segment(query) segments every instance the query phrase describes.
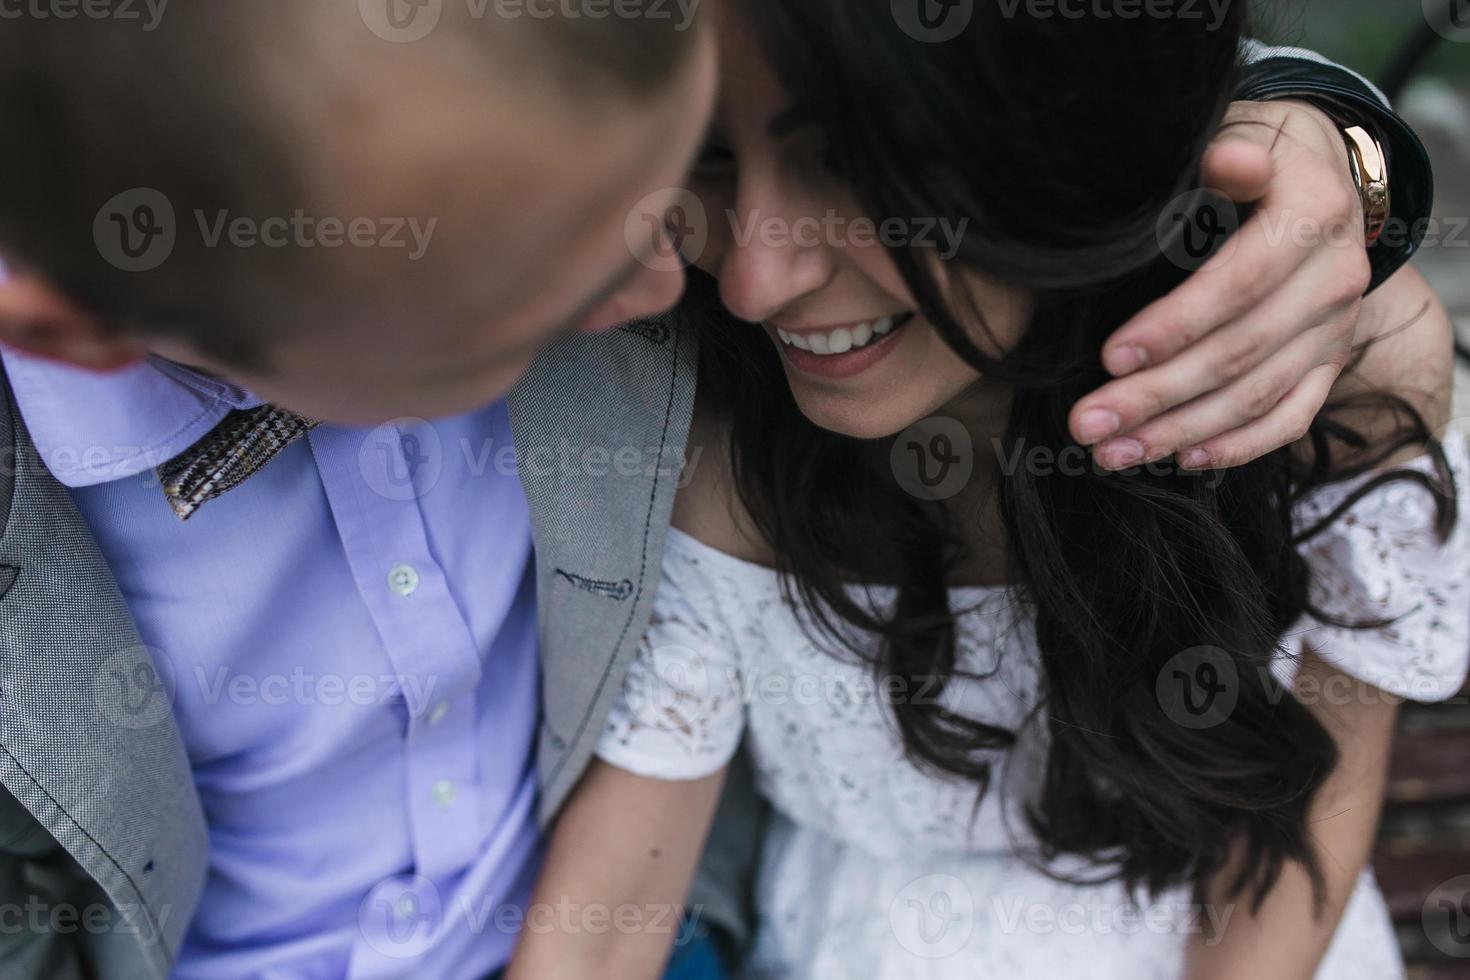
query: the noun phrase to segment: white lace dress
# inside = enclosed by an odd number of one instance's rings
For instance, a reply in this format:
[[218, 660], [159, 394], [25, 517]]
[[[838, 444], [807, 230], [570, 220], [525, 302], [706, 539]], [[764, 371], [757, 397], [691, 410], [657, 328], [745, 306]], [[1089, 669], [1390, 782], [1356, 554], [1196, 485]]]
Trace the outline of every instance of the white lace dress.
[[[786, 605], [774, 571], [729, 556], [674, 530], [669, 543], [653, 622], [598, 748], [601, 758], [637, 774], [675, 780], [699, 778], [723, 767], [745, 737], [761, 788], [777, 813], [763, 850], [757, 883], [758, 929], [745, 976], [799, 980], [1057, 980], [1177, 980], [1185, 947], [1208, 913], [1224, 926], [1240, 908], [1204, 912], [1182, 891], [1133, 907], [1119, 884], [1063, 885], [1029, 867], [1020, 856], [1032, 845], [1020, 809], [1036, 787], [1044, 750], [1042, 725], [1027, 725], [1014, 748], [996, 753], [990, 790], [976, 808], [975, 787], [920, 771], [905, 760], [887, 702], [926, 693], [879, 689], [869, 670], [808, 637], [805, 614]], [[1431, 495], [1418, 484], [1394, 483], [1374, 490], [1304, 550], [1316, 574], [1318, 607], [1363, 617], [1401, 616], [1387, 628], [1352, 633], [1305, 620], [1290, 634], [1274, 673], [1288, 681], [1304, 638], [1326, 660], [1368, 685], [1421, 701], [1449, 698], [1459, 690], [1470, 667], [1470, 476], [1464, 442], [1455, 438], [1446, 449], [1459, 484], [1460, 523], [1443, 545], [1434, 533]], [[946, 698], [964, 713], [1015, 729], [1039, 700], [1039, 677], [1032, 623], [1004, 589], [953, 589], [952, 607], [969, 611], [958, 622], [962, 663], [988, 679], [952, 684]], [[1404, 975], [1385, 903], [1369, 871], [1363, 873], [1318, 975], [1321, 980], [1388, 980]], [[1328, 512], [1349, 490], [1338, 485], [1321, 490], [1298, 510], [1302, 523]], [[1057, 870], [1086, 871], [1081, 863], [1057, 862]], [[874, 603], [892, 592], [870, 590]]]

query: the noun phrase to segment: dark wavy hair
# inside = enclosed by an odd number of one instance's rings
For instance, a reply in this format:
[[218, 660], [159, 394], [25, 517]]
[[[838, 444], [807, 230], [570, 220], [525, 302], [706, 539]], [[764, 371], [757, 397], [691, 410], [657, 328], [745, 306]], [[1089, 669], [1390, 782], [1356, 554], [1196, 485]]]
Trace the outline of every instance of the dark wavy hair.
[[[1203, 883], [1240, 859], [1229, 894], [1249, 889], [1256, 908], [1289, 860], [1308, 869], [1320, 904], [1324, 885], [1306, 826], [1310, 803], [1338, 759], [1331, 734], [1275, 681], [1267, 668], [1285, 632], [1310, 606], [1308, 568], [1296, 547], [1331, 522], [1295, 534], [1292, 505], [1314, 487], [1380, 467], [1399, 447], [1436, 444], [1427, 425], [1407, 402], [1384, 395], [1397, 433], [1373, 446], [1328, 414], [1313, 427], [1308, 454], [1284, 450], [1228, 472], [1201, 475], [1158, 466], [1126, 473], [1043, 473], [1023, 465], [996, 478], [1016, 589], [1036, 621], [1049, 748], [1039, 797], [1026, 810], [1046, 857], [1080, 853], [1132, 891]], [[868, 215], [968, 219], [968, 230], [948, 271], [970, 268], [1037, 292], [1037, 311], [1022, 341], [1001, 357], [986, 356], [964, 327], [981, 313], [923, 248], [893, 248], [892, 256], [928, 321], [966, 361], [1014, 391], [1003, 445], [1066, 450], [1070, 407], [1108, 379], [1099, 362], [1102, 343], [1119, 325], [1185, 279], [1155, 229], [1168, 204], [1199, 185], [1200, 162], [1230, 99], [1245, 18], [1242, 2], [1232, 3], [1219, 24], [1186, 17], [1027, 17], [1025, 5], [979, 1], [966, 31], [941, 42], [903, 22], [891, 0], [744, 0], [797, 109], [816, 126]], [[952, 520], [902, 490], [871, 445], [822, 430], [801, 415], [766, 336], [713, 309], [712, 283], [704, 279], [690, 289], [701, 331], [701, 392], [727, 427], [738, 494], [776, 554], [791, 600], [813, 611], [821, 628], [902, 690], [958, 673], [955, 622], [946, 582], [961, 543]], [[910, 760], [987, 786], [994, 752], [1013, 745], [1016, 732], [949, 711], [935, 698], [904, 701], [892, 709]], [[1203, 646], [1216, 647], [1234, 662], [1239, 698], [1227, 717], [1204, 729], [1175, 724], [1156, 693], [1159, 673], [1178, 653]], [[1387, 479], [1420, 479], [1438, 499], [1442, 533], [1455, 519], [1443, 455], [1437, 479], [1406, 472], [1377, 477], [1353, 499]], [[852, 580], [897, 584], [896, 605], [878, 613], [846, 589]], [[865, 652], [846, 625], [880, 636], [880, 653]]]

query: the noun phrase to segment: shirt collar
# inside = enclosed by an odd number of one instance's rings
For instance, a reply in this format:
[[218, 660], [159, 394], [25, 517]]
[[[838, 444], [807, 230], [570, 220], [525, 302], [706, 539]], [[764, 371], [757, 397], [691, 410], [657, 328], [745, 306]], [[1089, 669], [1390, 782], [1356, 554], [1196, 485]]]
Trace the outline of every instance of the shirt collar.
[[181, 454], [216, 426], [232, 410], [258, 407], [263, 401], [242, 388], [153, 355], [120, 371], [103, 374], [40, 359], [7, 349], [0, 352], [19, 411], [43, 462], [60, 483], [73, 488], [100, 484], [149, 471]]

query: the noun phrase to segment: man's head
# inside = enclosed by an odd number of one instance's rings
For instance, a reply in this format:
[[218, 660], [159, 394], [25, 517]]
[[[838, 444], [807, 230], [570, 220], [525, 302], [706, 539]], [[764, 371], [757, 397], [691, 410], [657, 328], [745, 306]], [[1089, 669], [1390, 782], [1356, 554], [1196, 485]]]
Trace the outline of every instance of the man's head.
[[[278, 404], [326, 421], [370, 423], [401, 415], [439, 416], [473, 409], [504, 394], [543, 345], [572, 330], [596, 330], [668, 308], [683, 289], [683, 273], [641, 258], [654, 244], [639, 232], [686, 170], [703, 134], [715, 87], [712, 38], [702, 25], [660, 15], [667, 5], [589, 0], [433, 0], [415, 5], [398, 0], [255, 0], [170, 6], [151, 32], [118, 20], [0, 20], [0, 126], [8, 147], [0, 157], [0, 252], [15, 279], [0, 289], [0, 343], [101, 370], [152, 352], [226, 376]], [[430, 10], [437, 17], [433, 30], [393, 35]]]

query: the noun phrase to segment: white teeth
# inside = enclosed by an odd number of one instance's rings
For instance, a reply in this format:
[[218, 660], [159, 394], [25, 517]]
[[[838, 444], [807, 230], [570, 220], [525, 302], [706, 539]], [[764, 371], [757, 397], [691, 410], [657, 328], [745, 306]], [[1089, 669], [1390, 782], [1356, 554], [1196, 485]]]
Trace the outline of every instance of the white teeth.
[[891, 332], [895, 327], [898, 317], [889, 316], [872, 321], [862, 323], [850, 328], [842, 327], [826, 332], [803, 332], [795, 333], [776, 328], [777, 334], [783, 344], [820, 355], [836, 355], [862, 348]]

